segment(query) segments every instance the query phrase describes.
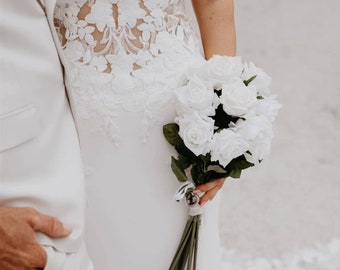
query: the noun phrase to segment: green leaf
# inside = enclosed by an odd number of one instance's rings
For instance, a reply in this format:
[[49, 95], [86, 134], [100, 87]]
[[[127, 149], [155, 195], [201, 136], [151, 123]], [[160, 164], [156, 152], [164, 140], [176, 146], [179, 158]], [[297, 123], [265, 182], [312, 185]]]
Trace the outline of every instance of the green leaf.
[[213, 171], [208, 171], [205, 175], [204, 179], [204, 183], [213, 182], [217, 180], [225, 178], [229, 176], [229, 174], [227, 173], [217, 173]]
[[180, 154], [178, 157], [178, 161], [179, 161], [183, 169], [187, 169], [192, 163], [190, 159], [191, 158], [189, 158], [185, 156]]
[[206, 165], [211, 162], [211, 157], [210, 153], [205, 154], [207, 155], [199, 155], [199, 159], [201, 160], [204, 165], [204, 167], [208, 167]]
[[186, 182], [188, 179], [183, 168], [178, 160], [173, 157], [171, 157], [171, 168], [176, 177], [177, 177], [178, 181], [182, 182]]
[[246, 86], [247, 86], [258, 76], [256, 75], [253, 76], [247, 80], [245, 80], [243, 81]]
[[196, 163], [194, 163], [192, 167], [190, 172], [193, 180], [196, 186], [204, 183], [204, 174], [201, 168], [200, 164]]
[[178, 133], [179, 131], [179, 127], [178, 125], [174, 123], [170, 123], [163, 126], [163, 132], [164, 136], [169, 143], [170, 144], [176, 147], [177, 146], [180, 144], [181, 144], [182, 140]]
[[[193, 161], [198, 158], [197, 157], [192, 151], [185, 146], [184, 142], [180, 136], [179, 135], [179, 127], [178, 125], [174, 123], [169, 123], [171, 124], [164, 125], [163, 128], [163, 132], [164, 136], [169, 143], [170, 144], [175, 147], [176, 151], [180, 154], [181, 163], [183, 162], [184, 168], [188, 167], [190, 164], [188, 165], [189, 161]], [[182, 159], [185, 158], [185, 161]]]
[[235, 178], [240, 178], [241, 174], [241, 171], [250, 167], [254, 166], [254, 164], [247, 161], [243, 154], [240, 156], [232, 160], [225, 168], [229, 173], [228, 174], [228, 176]]
[[208, 171], [214, 171], [218, 173], [226, 173], [227, 171], [219, 165], [209, 165], [207, 168]]
[[235, 178], [240, 178], [241, 174], [241, 170], [233, 170], [232, 172], [231, 170], [230, 177]]
[[192, 162], [198, 159], [198, 158], [191, 150], [186, 147], [182, 139], [181, 138], [181, 142], [177, 145], [176, 144], [175, 148], [179, 154], [184, 156], [192, 161]]
[[254, 166], [254, 164], [247, 161], [243, 154], [240, 156], [234, 159], [227, 165], [226, 170], [228, 171], [239, 170], [243, 170], [248, 168]]

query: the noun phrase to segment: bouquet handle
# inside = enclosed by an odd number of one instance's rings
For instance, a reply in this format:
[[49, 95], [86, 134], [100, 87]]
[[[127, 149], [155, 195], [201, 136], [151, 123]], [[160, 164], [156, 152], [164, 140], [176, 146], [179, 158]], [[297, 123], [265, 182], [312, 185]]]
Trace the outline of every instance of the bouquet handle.
[[170, 266], [169, 270], [196, 270], [197, 258], [198, 246], [199, 234], [199, 230], [201, 223], [201, 215], [199, 214], [194, 216], [189, 216], [189, 218], [186, 225], [180, 242], [174, 257]]

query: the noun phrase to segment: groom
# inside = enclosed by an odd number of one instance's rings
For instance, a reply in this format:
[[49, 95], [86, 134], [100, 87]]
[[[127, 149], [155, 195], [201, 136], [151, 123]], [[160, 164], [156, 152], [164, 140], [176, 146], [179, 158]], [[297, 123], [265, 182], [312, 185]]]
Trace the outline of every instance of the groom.
[[55, 0], [24, 0], [0, 0], [1, 5], [0, 24], [0, 167], [0, 270], [38, 269], [53, 270], [93, 270], [92, 264], [87, 254], [83, 239], [85, 206], [84, 181], [77, 135], [64, 87], [62, 68], [59, 61], [55, 43], [57, 34], [53, 30], [53, 12]]

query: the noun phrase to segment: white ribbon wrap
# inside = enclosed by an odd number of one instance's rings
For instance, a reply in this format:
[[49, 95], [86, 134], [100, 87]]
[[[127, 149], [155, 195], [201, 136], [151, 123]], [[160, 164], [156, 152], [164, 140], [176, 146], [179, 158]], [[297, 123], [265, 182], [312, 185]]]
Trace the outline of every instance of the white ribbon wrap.
[[195, 186], [192, 182], [187, 181], [185, 182], [179, 187], [174, 196], [174, 200], [178, 201], [182, 200], [185, 196], [189, 189], [193, 189], [192, 190], [196, 187]]
[[[189, 215], [192, 216], [202, 215], [204, 212], [206, 208], [206, 206], [207, 202], [204, 206], [200, 206], [199, 203], [199, 198], [200, 198], [206, 193], [202, 192], [194, 192], [193, 194], [197, 196], [198, 198], [197, 203], [193, 204], [195, 205], [189, 205], [186, 200], [186, 204], [189, 209]], [[184, 183], [179, 187], [174, 196], [174, 198], [177, 202], [183, 199], [187, 200], [186, 199], [185, 197], [188, 192], [190, 192], [190, 189], [193, 190], [195, 189], [195, 185], [191, 182], [188, 181]]]

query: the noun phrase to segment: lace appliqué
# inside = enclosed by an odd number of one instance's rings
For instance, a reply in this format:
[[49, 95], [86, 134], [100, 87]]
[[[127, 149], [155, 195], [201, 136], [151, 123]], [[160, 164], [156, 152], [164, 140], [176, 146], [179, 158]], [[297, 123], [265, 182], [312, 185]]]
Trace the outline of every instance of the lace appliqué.
[[148, 0], [142, 1], [132, 0], [58, 0], [55, 12], [56, 25], [69, 67], [69, 86], [76, 102], [77, 114], [84, 119], [96, 119], [98, 124], [117, 145], [119, 138], [119, 128], [115, 122], [121, 110], [141, 113], [141, 135], [144, 141], [153, 125], [162, 123], [162, 116], [167, 108], [170, 109], [173, 99], [173, 90], [177, 87], [183, 72], [194, 61], [202, 61], [203, 57], [200, 48], [200, 42], [192, 27], [190, 19], [183, 12], [183, 0]]

